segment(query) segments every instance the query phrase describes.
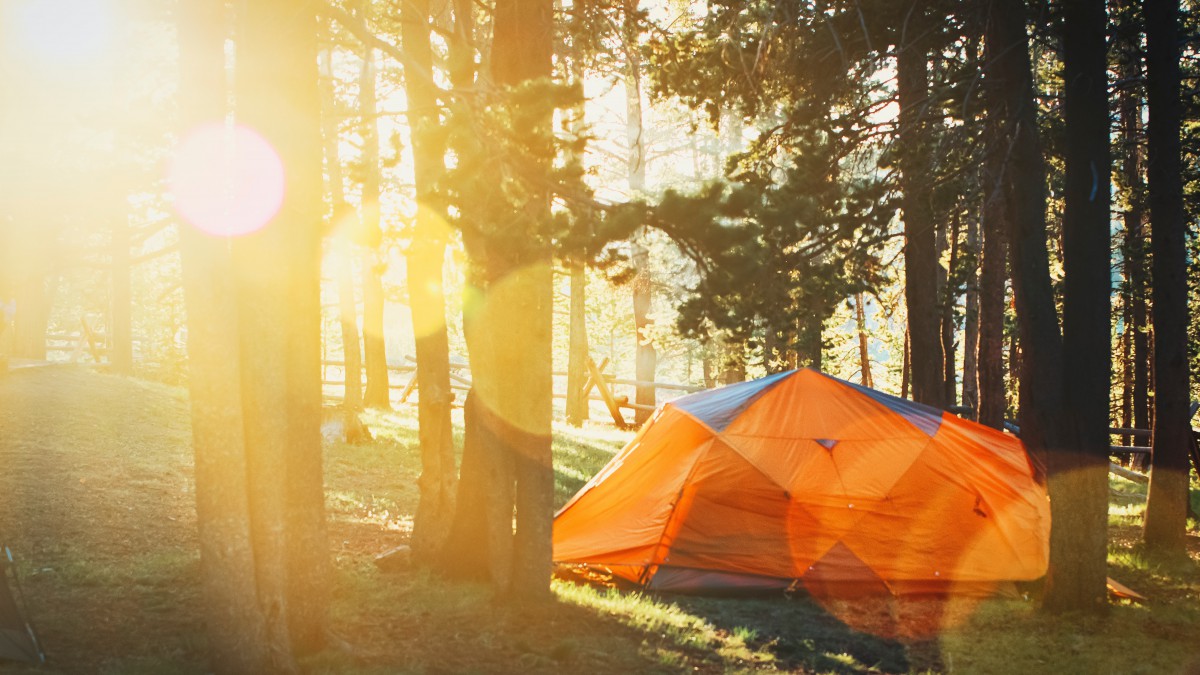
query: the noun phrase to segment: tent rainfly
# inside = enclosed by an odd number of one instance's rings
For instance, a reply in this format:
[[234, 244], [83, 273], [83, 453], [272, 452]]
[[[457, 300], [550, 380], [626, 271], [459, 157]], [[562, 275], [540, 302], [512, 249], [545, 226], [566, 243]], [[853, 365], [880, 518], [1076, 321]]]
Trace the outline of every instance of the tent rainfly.
[[662, 407], [619, 454], [556, 514], [553, 558], [558, 565], [590, 567], [653, 590], [705, 593], [723, 593], [803, 588], [812, 593], [837, 596], [867, 593], [987, 595], [1012, 581], [1039, 579], [1047, 569], [1050, 520], [1048, 495], [1025, 449], [1015, 436], [806, 368], [683, 397]]

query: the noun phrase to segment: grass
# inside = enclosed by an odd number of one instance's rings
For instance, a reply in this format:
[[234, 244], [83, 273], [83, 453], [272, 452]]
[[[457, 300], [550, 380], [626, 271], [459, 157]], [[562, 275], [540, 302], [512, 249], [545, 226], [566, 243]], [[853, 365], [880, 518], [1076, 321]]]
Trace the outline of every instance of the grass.
[[[1031, 600], [944, 603], [893, 599], [851, 603], [780, 598], [728, 599], [664, 596], [553, 582], [557, 602], [541, 608], [493, 596], [485, 586], [451, 584], [418, 569], [384, 574], [371, 563], [374, 555], [408, 541], [420, 468], [414, 412], [407, 408], [366, 416], [376, 440], [364, 445], [329, 444], [325, 453], [331, 555], [334, 560], [332, 628], [345, 644], [304, 660], [304, 672], [325, 674], [442, 673], [719, 673], [764, 672], [831, 673], [1185, 673], [1200, 667], [1200, 542], [1193, 536], [1191, 558], [1158, 561], [1137, 546], [1141, 486], [1114, 478], [1114, 506], [1110, 514], [1110, 575], [1150, 597], [1146, 606], [1117, 602], [1106, 619], [1044, 616]], [[12, 666], [3, 672], [122, 673], [205, 673], [187, 404], [184, 393], [175, 388], [64, 367], [22, 370], [0, 375], [0, 533], [17, 554], [28, 613], [38, 627], [51, 662], [41, 671]], [[600, 424], [581, 430], [555, 426], [556, 503], [561, 505], [613, 456], [630, 435]]]

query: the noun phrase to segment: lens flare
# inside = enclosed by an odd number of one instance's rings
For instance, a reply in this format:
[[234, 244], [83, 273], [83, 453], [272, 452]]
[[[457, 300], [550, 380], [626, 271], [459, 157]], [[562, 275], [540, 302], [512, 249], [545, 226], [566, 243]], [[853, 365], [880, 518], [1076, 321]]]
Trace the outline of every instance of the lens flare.
[[419, 205], [418, 210], [418, 224], [413, 233], [414, 239], [407, 257], [407, 266], [420, 269], [419, 276], [428, 278], [424, 283], [408, 288], [414, 321], [413, 331], [419, 339], [444, 329], [447, 298], [445, 289], [442, 283], [445, 251], [445, 242], [449, 242], [453, 231], [442, 215], [424, 205]]
[[209, 124], [200, 126], [185, 137], [177, 149], [170, 168], [169, 184], [176, 210], [188, 222], [204, 232], [218, 236], [237, 236], [249, 234], [262, 228], [278, 214], [284, 199], [285, 179], [282, 161], [270, 143], [254, 130], [244, 125]]
[[[548, 401], [550, 380], [548, 367], [543, 381], [530, 378], [537, 359], [531, 359], [530, 352], [552, 344], [551, 323], [548, 319], [553, 292], [553, 272], [549, 263], [537, 262], [513, 271], [492, 282], [484, 293], [467, 291], [470, 297], [464, 299], [464, 322], [468, 343], [481, 345], [483, 349], [471, 351], [473, 379], [472, 389], [479, 405], [486, 407], [485, 415], [494, 422], [494, 431], [519, 439], [548, 437], [551, 433], [549, 409], [527, 405], [527, 397], [514, 395], [514, 391], [529, 387], [523, 394], [537, 396], [534, 387], [544, 386]], [[535, 447], [518, 440], [514, 447], [523, 448]], [[483, 378], [482, 372], [494, 373], [496, 377]]]

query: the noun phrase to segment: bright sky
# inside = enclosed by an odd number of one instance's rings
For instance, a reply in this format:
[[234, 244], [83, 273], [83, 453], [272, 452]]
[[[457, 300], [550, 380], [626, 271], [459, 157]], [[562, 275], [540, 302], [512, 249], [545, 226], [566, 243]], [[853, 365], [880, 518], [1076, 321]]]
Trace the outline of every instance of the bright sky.
[[17, 46], [19, 52], [37, 59], [41, 64], [64, 67], [77, 66], [104, 53], [113, 42], [114, 7], [110, 0], [8, 0], [0, 6], [0, 22], [5, 34], [5, 42]]

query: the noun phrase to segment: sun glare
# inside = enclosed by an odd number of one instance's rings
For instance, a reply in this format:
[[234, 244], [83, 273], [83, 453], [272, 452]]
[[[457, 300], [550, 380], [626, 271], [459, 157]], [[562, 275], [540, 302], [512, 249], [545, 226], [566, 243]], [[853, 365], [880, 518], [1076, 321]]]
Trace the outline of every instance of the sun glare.
[[23, 53], [36, 56], [45, 63], [64, 66], [77, 65], [97, 57], [104, 53], [112, 43], [113, 9], [109, 0], [15, 0], [4, 3], [0, 16], [9, 43], [18, 46]]
[[277, 152], [259, 133], [244, 125], [228, 126], [215, 123], [199, 127], [184, 138], [177, 149], [170, 168], [169, 185], [176, 209], [185, 220], [202, 231], [216, 236], [240, 236], [259, 230], [272, 220], [281, 209], [285, 189], [284, 168]]

